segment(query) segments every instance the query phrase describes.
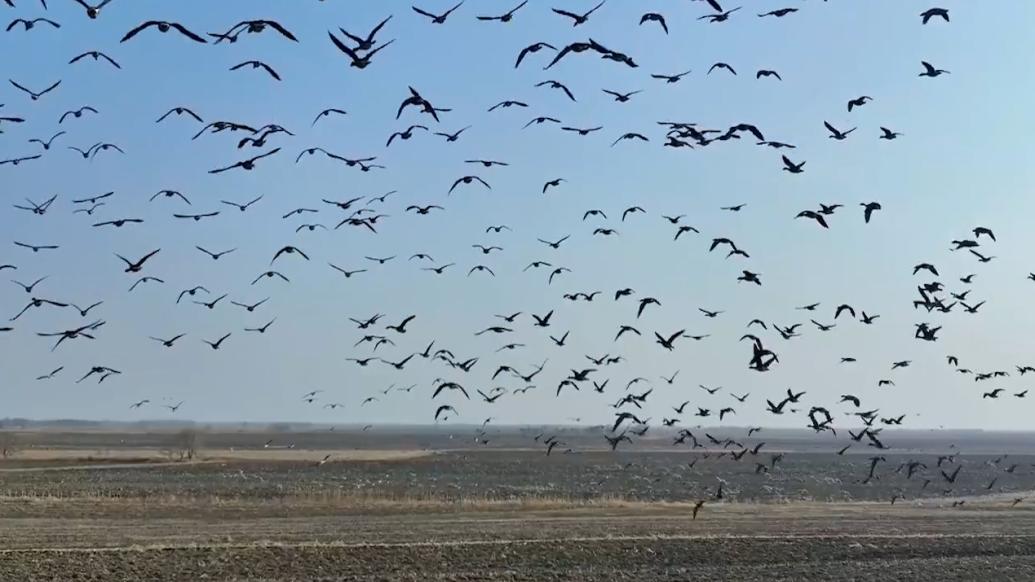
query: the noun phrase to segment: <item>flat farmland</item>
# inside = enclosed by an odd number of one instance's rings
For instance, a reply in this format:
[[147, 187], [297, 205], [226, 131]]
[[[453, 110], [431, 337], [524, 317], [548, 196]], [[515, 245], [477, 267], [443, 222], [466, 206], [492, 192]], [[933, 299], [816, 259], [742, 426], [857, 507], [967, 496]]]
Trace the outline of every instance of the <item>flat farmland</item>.
[[865, 504], [708, 505], [694, 521], [685, 507], [609, 507], [544, 510], [458, 510], [412, 513], [400, 506], [387, 513], [336, 515], [330, 506], [323, 515], [264, 517], [260, 508], [219, 520], [185, 511], [176, 517], [120, 517], [115, 507], [106, 518], [5, 518], [1, 529], [0, 578], [15, 580], [438, 580], [797, 580], [872, 579], [893, 572], [896, 580], [972, 580], [993, 569], [998, 580], [1026, 580], [1034, 567], [1035, 514], [989, 501], [960, 510]]
[[[993, 569], [1000, 580], [1030, 580], [1035, 561], [1035, 458], [1025, 442], [1004, 445], [961, 440], [954, 450], [925, 447], [922, 441], [895, 440], [902, 448], [836, 455], [818, 443], [770, 436], [758, 453], [735, 460], [720, 450], [678, 451], [659, 438], [653, 446], [612, 452], [569, 434], [571, 452], [555, 450], [550, 456], [514, 435], [501, 434], [497, 444], [474, 447], [447, 436], [364, 435], [282, 434], [209, 434], [191, 462], [168, 458], [169, 434], [100, 433], [84, 435], [29, 433], [18, 435], [23, 447], [0, 465], [0, 580], [238, 580], [277, 582], [300, 580], [780, 580], [872, 579], [893, 573], [896, 580], [972, 580]], [[692, 509], [696, 501], [705, 501], [695, 520]], [[882, 455], [869, 478], [872, 455]]]
[[[133, 462], [89, 459], [82, 468], [59, 459], [19, 460], [2, 470], [4, 491], [12, 497], [91, 497], [158, 498], [166, 496], [267, 499], [290, 497], [327, 497], [416, 500], [427, 499], [444, 502], [558, 499], [577, 503], [603, 499], [642, 502], [685, 502], [712, 497], [721, 482], [726, 501], [753, 502], [831, 501], [889, 501], [894, 495], [908, 500], [953, 498], [997, 493], [1005, 495], [1035, 489], [1035, 456], [959, 455], [953, 463], [938, 464], [938, 455], [886, 453], [868, 482], [870, 455], [836, 455], [825, 453], [786, 453], [774, 463], [772, 454], [747, 455], [740, 461], [697, 453], [595, 451], [547, 456], [539, 451], [487, 450], [394, 453], [297, 451], [243, 452], [227, 457], [208, 452], [200, 462], [182, 463], [137, 456]], [[951, 472], [961, 467], [954, 483], [948, 483], [941, 471]], [[327, 453], [332, 455], [328, 463], [318, 464]], [[911, 477], [908, 463], [918, 463]]]

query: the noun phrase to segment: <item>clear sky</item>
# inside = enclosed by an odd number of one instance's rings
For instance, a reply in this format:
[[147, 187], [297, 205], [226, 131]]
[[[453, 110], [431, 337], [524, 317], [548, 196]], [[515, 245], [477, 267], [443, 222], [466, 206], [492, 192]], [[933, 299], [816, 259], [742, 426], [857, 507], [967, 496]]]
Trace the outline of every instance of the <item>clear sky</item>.
[[[683, 400], [714, 410], [733, 404], [738, 412], [725, 423], [803, 426], [803, 415], [776, 417], [763, 410], [788, 387], [808, 391], [805, 404], [846, 411], [838, 396], [850, 392], [886, 415], [909, 414], [906, 425], [1030, 429], [1031, 402], [1009, 396], [1029, 386], [1013, 367], [1031, 363], [1033, 243], [1031, 70], [1033, 3], [940, 1], [953, 20], [920, 25], [921, 3], [893, 0], [752, 2], [721, 24], [697, 20], [711, 11], [703, 2], [609, 1], [578, 28], [549, 9], [589, 10], [596, 2], [529, 2], [509, 24], [474, 20], [510, 8], [497, 1], [469, 0], [442, 25], [433, 25], [402, 1], [114, 1], [93, 21], [71, 0], [52, 0], [46, 13], [36, 0], [18, 0], [4, 18], [46, 16], [62, 24], [0, 34], [5, 76], [38, 91], [59, 79], [62, 85], [35, 102], [6, 82], [0, 88], [0, 115], [25, 117], [25, 124], [0, 124], [0, 159], [38, 152], [27, 140], [67, 131], [40, 160], [0, 167], [0, 262], [19, 266], [0, 273], [0, 306], [14, 316], [31, 296], [6, 279], [28, 282], [49, 275], [31, 295], [81, 305], [105, 301], [85, 320], [71, 309], [31, 309], [0, 336], [0, 416], [126, 419], [171, 417], [159, 404], [186, 401], [175, 415], [205, 421], [430, 422], [437, 404], [453, 403], [464, 421], [606, 423], [628, 380], [644, 375], [655, 387], [641, 414], [658, 422]], [[665, 119], [724, 130], [737, 122], [755, 123], [770, 139], [796, 144], [789, 157], [808, 163], [800, 176], [781, 171], [780, 151], [755, 145], [751, 136], [692, 150], [663, 148]], [[375, 361], [363, 369], [345, 359], [371, 355], [347, 317], [363, 318], [385, 313], [376, 330], [396, 342], [376, 354], [396, 361], [434, 341], [461, 359], [482, 358], [469, 374], [417, 357], [400, 372]], [[196, 33], [220, 32], [245, 18], [275, 18], [301, 39], [295, 44], [270, 31], [215, 46], [149, 30], [120, 45], [122, 34], [149, 18], [179, 21]], [[988, 300], [978, 314], [913, 311], [919, 261], [935, 264], [948, 291], [968, 289], [957, 278], [977, 272], [968, 303]], [[202, 127], [186, 117], [153, 121], [177, 104], [190, 107], [206, 120], [282, 125], [296, 135], [273, 137], [265, 148], [235, 149], [240, 133], [189, 138]], [[321, 202], [390, 192], [376, 235], [360, 228], [294, 233], [302, 222], [336, 225], [343, 212]], [[560, 46], [589, 38], [634, 57], [635, 69], [585, 53], [542, 71], [552, 52], [533, 54], [515, 71], [518, 50], [538, 40]], [[747, 370], [750, 345], [737, 340], [754, 317], [784, 325], [803, 323], [802, 336], [785, 342], [770, 329], [762, 338], [781, 358], [768, 374]], [[395, 39], [364, 71], [352, 68], [326, 35], [340, 26], [361, 36], [390, 14], [378, 42]], [[611, 381], [602, 396], [590, 388], [553, 395], [568, 370], [606, 353], [627, 358], [590, 376]], [[500, 363], [528, 372], [548, 358], [534, 391], [481, 403], [473, 389], [521, 388], [518, 378], [489, 378]], [[348, 157], [374, 156], [387, 168], [366, 173], [315, 155], [295, 165], [297, 152], [314, 145]], [[543, 313], [556, 309], [550, 329], [535, 328], [526, 314], [504, 335], [473, 336], [505, 312]], [[224, 301], [211, 310], [175, 297], [196, 284], [244, 304], [271, 298], [252, 314]], [[94, 341], [79, 339], [50, 352], [52, 340], [35, 336], [84, 324], [95, 316], [108, 322]], [[981, 242], [990, 264], [948, 248], [978, 224], [994, 229], [998, 243]], [[445, 132], [471, 126], [455, 144], [428, 133], [384, 147], [389, 135], [417, 122]], [[439, 125], [413, 108], [394, 119], [409, 84], [445, 112]], [[882, 315], [871, 327], [843, 318], [825, 334], [807, 321], [830, 323], [840, 302]], [[135, 279], [113, 253], [134, 259], [161, 247], [141, 273], [166, 280], [126, 292]], [[249, 172], [206, 173], [275, 146], [284, 149]], [[948, 353], [973, 371], [1011, 370], [1010, 378], [977, 384], [945, 363]], [[312, 257], [281, 256], [276, 267], [292, 280], [251, 282], [288, 243]], [[711, 337], [664, 351], [649, 336], [682, 329]], [[822, 203], [843, 203], [826, 230], [794, 215]], [[551, 125], [521, 127], [540, 114], [601, 131], [582, 138]], [[406, 258], [419, 251], [458, 265], [437, 277]], [[457, 380], [473, 393], [469, 402], [452, 393], [431, 401], [433, 379]], [[116, 191], [92, 216], [73, 213], [72, 199]], [[707, 245], [724, 235], [752, 256], [727, 260]], [[123, 148], [86, 161], [69, 149], [105, 141]], [[278, 83], [260, 71], [227, 69], [250, 58], [263, 60], [284, 78]], [[121, 70], [88, 59], [69, 66], [72, 56], [96, 48], [118, 60]], [[913, 323], [944, 325], [937, 343], [913, 340]], [[95, 364], [124, 372], [103, 382], [74, 382]], [[547, 285], [548, 270], [521, 270], [534, 259], [573, 269]], [[44, 217], [10, 205], [59, 195]], [[702, 232], [679, 238], [661, 215], [678, 215]], [[101, 113], [57, 124], [62, 112], [85, 104]], [[463, 186], [447, 196], [453, 180], [476, 173], [493, 187]], [[671, 34], [638, 19], [646, 10], [664, 13]], [[822, 121], [857, 130], [841, 143], [830, 139]], [[620, 323], [637, 325], [645, 337], [611, 341]], [[952, 72], [935, 79], [918, 77], [921, 59]], [[421, 217], [403, 210], [410, 204], [439, 204], [446, 210]], [[196, 223], [174, 219], [171, 214], [218, 211], [219, 216]], [[562, 293], [602, 291], [593, 303], [563, 301]], [[636, 320], [636, 298], [650, 295], [662, 301]], [[194, 203], [149, 197], [161, 189], [179, 189]], [[779, 20], [755, 15], [787, 4], [800, 10]], [[462, 163], [471, 157], [507, 161], [508, 167], [481, 168]], [[92, 222], [141, 217], [145, 223], [100, 229]], [[238, 250], [215, 263], [193, 246]], [[567, 84], [578, 101], [535, 83], [550, 79]], [[871, 201], [884, 205], [867, 226], [858, 203]], [[615, 103], [603, 90], [642, 91], [627, 103]], [[736, 281], [742, 268], [762, 274], [762, 287]], [[382, 327], [416, 313], [404, 336]], [[317, 112], [330, 106], [349, 112], [310, 125]], [[244, 214], [218, 201], [245, 201], [265, 196]], [[529, 107], [486, 111], [504, 98], [527, 102]], [[188, 334], [170, 350], [147, 338]], [[327, 263], [369, 271], [346, 280]], [[625, 132], [642, 132], [651, 142], [612, 142]], [[677, 85], [649, 77], [693, 70]], [[874, 100], [849, 114], [845, 103], [862, 94]], [[12, 242], [61, 245], [35, 254]], [[423, 9], [443, 12], [452, 2], [421, 0]], [[280, 218], [299, 206], [320, 210], [316, 215]], [[731, 64], [739, 75], [707, 70], [717, 60]], [[776, 69], [784, 79], [754, 79], [757, 69]], [[879, 140], [881, 125], [903, 133], [896, 141]], [[572, 235], [557, 251], [536, 241]], [[476, 264], [489, 265], [497, 277], [465, 273]], [[201, 343], [233, 332], [218, 352]], [[265, 336], [243, 332], [277, 317]], [[621, 222], [622, 210], [635, 204], [647, 210]], [[980, 397], [995, 386], [1009, 391], [997, 401]], [[593, 236], [598, 225], [616, 228], [618, 237]], [[543, 182], [562, 177], [568, 181], [542, 195]], [[634, 298], [611, 299], [622, 286], [636, 289]], [[313, 405], [299, 399], [310, 390], [324, 390]], [[581, 217], [591, 207], [605, 211], [608, 219]], [[485, 257], [473, 243], [504, 248]], [[36, 382], [35, 377], [64, 366], [56, 378]], [[380, 267], [363, 257], [398, 257]], [[571, 331], [566, 347], [547, 339]], [[896, 360], [912, 360], [912, 367], [890, 371]], [[820, 301], [815, 315], [794, 308]], [[508, 224], [512, 231], [485, 233], [494, 224]], [[697, 307], [726, 312], [708, 320]], [[393, 384], [417, 389], [377, 394]], [[153, 403], [132, 411], [127, 405], [143, 398]], [[510, 341], [527, 347], [495, 354]], [[711, 397], [697, 385], [725, 387]], [[672, 386], [658, 377], [681, 370]], [[739, 214], [719, 208], [746, 202]], [[728, 393], [752, 395], [739, 405]]]

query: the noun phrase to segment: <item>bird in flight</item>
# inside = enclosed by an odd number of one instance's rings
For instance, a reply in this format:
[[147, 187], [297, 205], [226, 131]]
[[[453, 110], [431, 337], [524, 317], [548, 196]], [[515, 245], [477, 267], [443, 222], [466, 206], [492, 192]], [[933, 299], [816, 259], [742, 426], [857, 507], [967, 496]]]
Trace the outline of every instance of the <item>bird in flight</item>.
[[933, 18], [942, 18], [946, 23], [950, 22], [949, 13], [948, 9], [934, 7], [926, 10], [919, 15], [922, 17], [922, 24], [926, 25]]
[[587, 22], [591, 14], [603, 6], [606, 2], [606, 0], [602, 0], [602, 1], [585, 13], [579, 14], [564, 10], [555, 8], [552, 8], [552, 11], [557, 14], [570, 18], [573, 22], [573, 27], [576, 27]]
[[13, 80], [9, 79], [9, 83], [16, 88], [29, 95], [32, 101], [37, 101], [43, 96], [59, 87], [61, 83], [60, 79], [41, 91], [37, 92], [29, 89], [18, 83]]
[[120, 41], [123, 43], [133, 38], [138, 34], [143, 31], [150, 28], [156, 28], [159, 32], [164, 33], [174, 30], [184, 37], [199, 43], [208, 43], [205, 39], [185, 27], [181, 24], [173, 22], [149, 20], [132, 29], [125, 34]]
[[523, 0], [520, 4], [500, 16], [477, 16], [477, 19], [481, 21], [498, 21], [504, 23], [508, 23], [512, 21], [514, 14], [528, 3], [528, 0]]
[[449, 16], [449, 15], [462, 6], [464, 2], [462, 1], [445, 12], [438, 15], [428, 12], [415, 6], [411, 7], [413, 11], [419, 14], [430, 18], [432, 23], [437, 24], [444, 24]]

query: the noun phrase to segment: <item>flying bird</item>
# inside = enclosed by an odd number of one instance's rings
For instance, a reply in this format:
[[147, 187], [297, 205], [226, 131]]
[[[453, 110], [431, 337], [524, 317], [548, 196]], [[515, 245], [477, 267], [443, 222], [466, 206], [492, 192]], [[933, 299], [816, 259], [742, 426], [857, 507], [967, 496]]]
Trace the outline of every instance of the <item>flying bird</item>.
[[152, 27], [156, 28], [159, 32], [164, 33], [174, 30], [193, 41], [200, 43], [208, 43], [205, 39], [185, 27], [181, 24], [174, 22], [149, 20], [132, 29], [125, 34], [120, 41], [123, 43], [131, 39], [141, 32]]
[[439, 15], [428, 12], [415, 6], [411, 6], [412, 10], [418, 14], [425, 16], [431, 19], [431, 22], [435, 24], [444, 24], [451, 13], [464, 4], [463, 0], [445, 12]]

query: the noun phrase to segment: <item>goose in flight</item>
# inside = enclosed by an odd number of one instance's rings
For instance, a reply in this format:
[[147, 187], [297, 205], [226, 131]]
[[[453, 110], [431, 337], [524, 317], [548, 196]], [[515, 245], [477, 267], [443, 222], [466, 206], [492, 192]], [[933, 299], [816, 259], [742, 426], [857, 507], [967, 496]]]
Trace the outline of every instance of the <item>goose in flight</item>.
[[201, 219], [206, 218], [210, 218], [219, 215], [218, 211], [213, 212], [193, 214], [173, 214], [173, 217], [178, 219], [193, 220], [196, 222], [200, 222]]
[[35, 160], [41, 158], [43, 154], [34, 154], [36, 155], [23, 156], [19, 157], [0, 160], [0, 166], [11, 164], [12, 166], [16, 166], [23, 162]]
[[667, 350], [670, 351], [674, 350], [674, 341], [679, 338], [684, 336], [686, 330], [682, 329], [674, 333], [667, 337], [662, 336], [657, 332], [654, 333], [655, 337], [657, 343]]
[[33, 214], [41, 216], [45, 214], [51, 205], [56, 199], [58, 195], [53, 195], [52, 197], [43, 202], [38, 204], [27, 198], [25, 199], [29, 206], [23, 206], [16, 204], [12, 205], [15, 208], [32, 212]]
[[428, 131], [428, 127], [421, 125], [412, 125], [402, 132], [396, 132], [392, 133], [386, 143], [386, 147], [389, 147], [396, 137], [404, 141], [409, 140], [413, 135], [413, 131], [417, 129]]
[[11, 21], [4, 31], [9, 32], [18, 25], [22, 25], [24, 30], [27, 31], [32, 30], [38, 24], [42, 22], [48, 24], [54, 29], [61, 28], [61, 24], [46, 18], [41, 17], [30, 20], [21, 18], [17, 18]]
[[986, 256], [970, 248], [969, 252], [973, 255], [982, 263], [987, 263], [997, 257], [993, 256]]
[[176, 303], [178, 304], [186, 294], [192, 297], [196, 295], [198, 291], [203, 291], [206, 293], [211, 293], [205, 287], [201, 286], [197, 286], [181, 291], [178, 296]]
[[508, 108], [516, 106], [526, 108], [529, 106], [526, 103], [518, 101], [510, 100], [504, 100], [490, 107], [488, 110], [490, 112], [500, 108]]
[[563, 91], [568, 98], [572, 101], [577, 101], [573, 94], [566, 85], [554, 80], [548, 80], [535, 84], [535, 87], [541, 87], [546, 86], [553, 89], [558, 89]]
[[97, 5], [90, 5], [84, 0], [74, 0], [80, 5], [84, 7], [86, 11], [86, 15], [91, 19], [96, 19], [100, 15], [101, 9], [113, 0], [101, 0]]
[[208, 33], [209, 36], [217, 39], [215, 45], [225, 40], [232, 44], [237, 42], [238, 38], [242, 33], [253, 34], [264, 32], [268, 27], [274, 30], [287, 39], [293, 41], [298, 42], [297, 38], [281, 24], [272, 20], [251, 20], [239, 22], [224, 33]]
[[136, 223], [136, 224], [145, 222], [141, 219], [131, 218], [126, 218], [124, 219], [120, 219], [105, 221], [93, 224], [92, 227], [114, 226], [115, 228], [119, 228], [123, 227], [126, 223]]
[[205, 39], [191, 31], [179, 23], [173, 22], [149, 20], [132, 29], [125, 34], [119, 42], [124, 43], [134, 37], [142, 31], [152, 27], [157, 28], [158, 32], [165, 33], [175, 29], [179, 34], [199, 43], [208, 43]]
[[214, 309], [217, 304], [223, 299], [227, 297], [227, 294], [224, 294], [209, 302], [201, 301], [196, 301], [198, 300], [193, 301], [195, 304], [204, 306], [211, 310]]
[[103, 301], [99, 301], [90, 305], [84, 309], [79, 307], [75, 303], [69, 305], [78, 311], [81, 317], [86, 317], [89, 312], [96, 307], [104, 303]]
[[63, 370], [65, 366], [60, 366], [47, 374], [36, 377], [37, 381], [47, 380], [51, 379]]
[[114, 191], [111, 191], [104, 194], [99, 195], [82, 199], [72, 200], [72, 204], [95, 204], [102, 200], [110, 197], [114, 195]]
[[339, 27], [337, 30], [356, 43], [356, 52], [362, 52], [372, 50], [378, 41], [374, 38], [391, 19], [391, 15], [379, 23], [364, 37], [351, 34], [343, 28]]
[[201, 340], [206, 344], [210, 346], [214, 350], [218, 350], [222, 344], [226, 339], [233, 334], [229, 332], [224, 335], [214, 342], [207, 340]]
[[94, 335], [86, 332], [92, 332], [107, 324], [102, 320], [97, 320], [89, 324], [73, 329], [51, 333], [44, 333], [38, 332], [36, 335], [40, 337], [57, 337], [59, 338], [50, 351], [54, 351], [66, 340], [76, 339], [80, 337], [84, 337], [88, 339], [95, 339]]
[[514, 14], [528, 3], [528, 0], [523, 0], [519, 5], [500, 16], [477, 16], [476, 19], [483, 21], [498, 21], [504, 23], [508, 23], [512, 21]]
[[269, 278], [278, 277], [285, 282], [291, 282], [288, 278], [282, 274], [276, 271], [270, 270], [262, 273], [258, 276], [252, 281], [251, 285], [254, 285], [264, 278], [269, 279]]
[[798, 11], [798, 8], [782, 8], [759, 14], [758, 13], [758, 17], [765, 17], [772, 16], [777, 18], [781, 18], [787, 15]]
[[329, 108], [323, 110], [319, 112], [312, 122], [310, 127], [314, 127], [317, 122], [323, 118], [331, 115], [329, 114], [346, 115], [348, 114], [345, 110], [338, 108]]
[[189, 108], [181, 106], [177, 106], [172, 108], [156, 120], [155, 123], [160, 123], [170, 116], [174, 114], [177, 116], [187, 115], [200, 123], [204, 123], [203, 119], [195, 113]]
[[728, 64], [724, 62], [716, 62], [711, 66], [706, 74], [710, 75], [715, 69], [722, 69], [726, 70], [736, 77], [737, 73], [733, 67]]
[[579, 54], [588, 51], [592, 49], [597, 50], [592, 41], [590, 42], [575, 42], [567, 45], [557, 53], [548, 65], [543, 70], [547, 70], [551, 68], [567, 55], [571, 53]]
[[996, 238], [992, 230], [988, 228], [979, 226], [971, 230], [975, 236], [975, 238], [980, 240], [981, 236], [984, 235], [988, 236], [992, 241], [996, 241]]
[[[556, 52], [557, 48], [552, 45], [548, 42], [535, 42], [521, 50], [518, 54], [518, 60], [514, 61], [514, 68], [518, 68], [527, 55], [537, 53], [544, 49], [549, 49]], [[515, 100], [510, 102], [516, 105]]]
[[164, 339], [152, 336], [149, 336], [149, 338], [162, 344], [164, 347], [169, 348], [173, 347], [175, 342], [187, 334], [179, 334], [169, 339]]
[[935, 276], [939, 276], [937, 269], [932, 264], [928, 263], [920, 263], [915, 265], [911, 274], [915, 275], [921, 270], [925, 270], [929, 272]]
[[245, 160], [239, 161], [229, 166], [214, 169], [209, 171], [210, 174], [219, 174], [236, 168], [240, 168], [247, 171], [253, 170], [257, 161], [275, 154], [279, 152], [281, 148], [279, 147]]
[[823, 214], [810, 210], [806, 210], [797, 214], [795, 218], [809, 218], [815, 220], [818, 224], [824, 228], [829, 228], [829, 227], [823, 215]]
[[384, 359], [380, 359], [381, 362], [394, 368], [398, 370], [403, 370], [404, 366], [415, 356], [415, 354], [411, 354], [399, 362], [392, 362]]
[[873, 98], [869, 96], [861, 96], [857, 98], [852, 99], [847, 102], [847, 108], [848, 112], [852, 112], [854, 108], [859, 108], [868, 102], [873, 100]]
[[860, 203], [864, 210], [864, 222], [869, 223], [872, 215], [875, 211], [883, 209], [882, 208], [881, 204], [877, 202], [870, 202], [866, 203]]
[[880, 129], [882, 134], [879, 139], [889, 140], [894, 140], [903, 135], [902, 133], [896, 132], [889, 129], [885, 127], [881, 126]]
[[455, 188], [461, 184], [470, 184], [476, 181], [481, 184], [487, 189], [491, 190], [492, 188], [488, 183], [481, 178], [475, 175], [467, 175], [469, 176], [464, 176], [456, 180], [452, 185], [447, 194], [451, 194]]
[[925, 61], [920, 61], [925, 70], [917, 76], [934, 78], [944, 74], [949, 74], [951, 71], [936, 68], [932, 65]]
[[91, 370], [82, 376], [83, 377], [76, 381], [77, 384], [95, 375], [101, 375], [101, 381], [109, 374], [123, 374], [113, 368], [109, 368], [106, 366], [95, 366], [89, 369]]
[[77, 109], [67, 111], [63, 113], [59, 119], [59, 124], [63, 123], [67, 117], [71, 116], [74, 118], [81, 118], [84, 113], [88, 112], [96, 114], [99, 111], [94, 108], [89, 106], [84, 106]]
[[669, 32], [664, 16], [659, 13], [653, 12], [649, 12], [642, 15], [639, 22], [641, 26], [647, 22], [657, 22], [661, 26], [667, 36]]
[[919, 15], [922, 17], [922, 24], [926, 25], [932, 18], [941, 17], [946, 23], [950, 22], [949, 13], [948, 9], [934, 7], [926, 10]]
[[25, 312], [31, 308], [38, 308], [47, 305], [58, 307], [68, 307], [68, 304], [58, 302], [39, 298], [33, 297], [27, 305], [22, 310], [8, 321], [14, 321], [21, 317]]
[[157, 198], [161, 196], [166, 198], [170, 198], [177, 197], [183, 200], [187, 205], [192, 205], [189, 199], [185, 195], [178, 191], [166, 189], [164, 190], [160, 190], [150, 197], [149, 201], [153, 201]]
[[430, 18], [433, 24], [444, 24], [449, 16], [451, 14], [465, 3], [461, 1], [445, 12], [438, 15], [428, 12], [415, 6], [411, 6], [412, 10], [418, 14]]
[[406, 333], [406, 327], [409, 322], [416, 318], [416, 315], [410, 315], [402, 320], [399, 324], [395, 325], [387, 325], [386, 328], [397, 332], [398, 333], [402, 334]]
[[87, 57], [91, 58], [95, 61], [98, 61], [102, 58], [117, 69], [123, 68], [113, 59], [101, 51], [91, 50], [80, 54], [72, 58], [67, 64], [74, 64]]
[[453, 133], [441, 132], [434, 132], [434, 135], [440, 136], [445, 138], [447, 143], [456, 142], [461, 134], [472, 126], [468, 125]]
[[615, 147], [618, 143], [624, 140], [638, 140], [646, 142], [649, 142], [649, 139], [645, 136], [641, 134], [633, 132], [629, 132], [624, 134], [623, 134], [614, 141], [611, 145], [611, 147]]
[[806, 162], [795, 163], [790, 160], [785, 154], [782, 159], [784, 165], [783, 170], [793, 174], [799, 174], [804, 172], [804, 166]]
[[136, 273], [141, 271], [144, 264], [149, 259], [162, 250], [159, 248], [147, 254], [137, 261], [133, 262], [116, 253], [115, 256], [116, 256], [126, 263], [127, 266], [124, 272], [129, 273]]
[[648, 305], [656, 305], [660, 307], [661, 305], [660, 301], [653, 297], [644, 297], [639, 300], [639, 306], [637, 312], [637, 319], [639, 319], [644, 311]]
[[223, 256], [231, 253], [236, 251], [238, 249], [236, 247], [231, 249], [219, 252], [213, 252], [199, 246], [195, 246], [196, 249], [200, 251], [214, 260], [217, 260]]
[[275, 254], [270, 263], [271, 266], [280, 256], [285, 254], [294, 255], [296, 254], [308, 261], [310, 260], [308, 256], [302, 251], [296, 247], [289, 245], [287, 245], [278, 250]]
[[154, 281], [160, 283], [164, 283], [165, 281], [159, 278], [151, 276], [145, 276], [140, 278], [132, 284], [128, 291], [132, 292], [138, 285]]
[[738, 7], [725, 11], [721, 11], [715, 14], [709, 14], [699, 17], [698, 20], [707, 20], [712, 23], [715, 23], [727, 21], [733, 13], [743, 8], [739, 6]]
[[236, 71], [249, 66], [252, 69], [262, 69], [274, 79], [278, 81], [282, 80], [281, 76], [271, 66], [264, 62], [257, 60], [248, 60], [233, 66], [228, 70], [232, 71]]
[[60, 248], [59, 245], [36, 245], [14, 241], [13, 244], [20, 247], [30, 249], [32, 252], [37, 253], [41, 250], [56, 250]]
[[828, 138], [833, 139], [840, 141], [846, 139], [849, 134], [857, 129], [854, 127], [848, 130], [844, 131], [839, 130], [834, 127], [828, 122], [824, 121], [824, 125], [831, 134]]
[[966, 303], [961, 301], [960, 303], [966, 313], [971, 314], [978, 314], [978, 309], [986, 303], [985, 301], [982, 301], [973, 305], [970, 305]]
[[[637, 90], [625, 93], [623, 93], [606, 89], [602, 89], [603, 92], [614, 97], [614, 102], [624, 103], [630, 101], [631, 97], [637, 94], [642, 93], [642, 90]], [[589, 131], [596, 131], [595, 130], [586, 130]]]
[[249, 304], [245, 303], [241, 303], [236, 301], [230, 301], [231, 304], [236, 305], [240, 308], [249, 313], [255, 312], [257, 308], [261, 307], [262, 304], [269, 300], [269, 297], [266, 298], [256, 303]]
[[350, 67], [362, 70], [368, 67], [371, 63], [371, 59], [380, 51], [394, 43], [395, 39], [390, 40], [371, 50], [360, 56], [357, 51], [347, 46], [332, 33], [328, 31], [328, 35], [334, 45], [340, 51], [350, 58]]
[[61, 83], [60, 79], [40, 92], [36, 92], [29, 89], [10, 79], [9, 80], [10, 84], [29, 95], [32, 101], [36, 101], [41, 97], [57, 88]]
[[652, 78], [664, 80], [669, 84], [673, 84], [678, 82], [685, 76], [691, 73], [691, 70], [687, 70], [687, 71], [673, 75], [657, 74], [651, 74]]
[[573, 27], [576, 27], [587, 22], [591, 14], [603, 6], [607, 0], [603, 0], [588, 11], [582, 14], [578, 14], [568, 11], [555, 8], [552, 8], [552, 11], [557, 14], [571, 18], [573, 21]]
[[561, 123], [561, 120], [551, 117], [545, 116], [541, 116], [532, 119], [527, 123], [523, 126], [523, 129], [528, 127], [534, 124], [539, 125], [543, 124], [547, 122], [554, 123]]
[[171, 413], [173, 413], [177, 412], [180, 407], [184, 404], [184, 401], [180, 400], [176, 405], [171, 405], [163, 404], [162, 406], [169, 409]]
[[563, 178], [558, 178], [545, 182], [542, 188], [542, 193], [545, 194], [549, 188], [554, 187], [558, 187], [561, 183], [567, 181]]

